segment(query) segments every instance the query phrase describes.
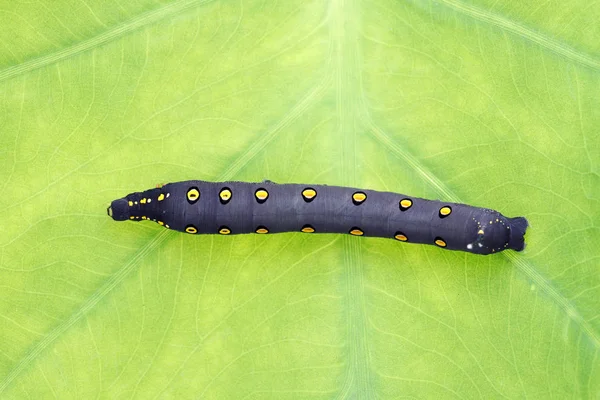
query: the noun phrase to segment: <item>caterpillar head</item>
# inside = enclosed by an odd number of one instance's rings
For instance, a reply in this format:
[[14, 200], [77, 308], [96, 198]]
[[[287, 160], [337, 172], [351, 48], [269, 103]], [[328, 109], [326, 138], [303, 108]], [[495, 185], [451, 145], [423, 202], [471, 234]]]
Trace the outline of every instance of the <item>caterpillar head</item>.
[[116, 221], [121, 221], [129, 219], [130, 215], [128, 201], [124, 198], [113, 200], [111, 204], [107, 209], [107, 214], [111, 217]]

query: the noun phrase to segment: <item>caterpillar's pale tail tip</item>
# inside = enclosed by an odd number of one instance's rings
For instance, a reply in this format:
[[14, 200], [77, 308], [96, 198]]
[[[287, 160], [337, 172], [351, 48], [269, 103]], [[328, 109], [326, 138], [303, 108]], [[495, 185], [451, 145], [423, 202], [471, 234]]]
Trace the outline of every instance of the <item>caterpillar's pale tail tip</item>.
[[522, 251], [525, 247], [525, 240], [524, 236], [527, 228], [529, 225], [527, 220], [523, 217], [517, 217], [513, 218], [509, 218], [508, 221], [509, 221], [511, 230], [508, 248], [518, 251]]

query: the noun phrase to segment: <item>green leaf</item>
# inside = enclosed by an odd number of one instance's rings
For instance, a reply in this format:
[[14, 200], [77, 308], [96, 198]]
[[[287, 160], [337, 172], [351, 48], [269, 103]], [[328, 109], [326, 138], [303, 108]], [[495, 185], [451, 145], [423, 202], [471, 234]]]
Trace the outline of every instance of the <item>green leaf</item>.
[[[392, 398], [597, 398], [600, 394], [600, 168], [600, 5], [588, 1], [544, 2], [443, 0], [127, 1], [4, 2], [0, 9], [0, 211], [0, 398], [152, 398], [271, 399]], [[105, 213], [110, 200], [163, 183], [190, 179], [295, 182], [352, 186], [462, 202], [498, 210], [508, 216], [526, 216], [531, 224], [524, 253], [507, 252], [486, 257], [381, 239], [298, 234], [191, 237], [148, 223], [114, 222]]]

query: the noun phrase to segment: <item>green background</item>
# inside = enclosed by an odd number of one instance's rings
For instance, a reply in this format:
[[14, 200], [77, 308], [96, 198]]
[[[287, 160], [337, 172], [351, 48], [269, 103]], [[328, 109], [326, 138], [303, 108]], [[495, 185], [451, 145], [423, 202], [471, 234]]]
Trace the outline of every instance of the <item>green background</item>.
[[[600, 3], [578, 0], [557, 2], [469, 0], [333, 0], [155, 1], [43, 0], [36, 2], [2, 1], [0, 7], [0, 398], [233, 399], [598, 398], [600, 391], [600, 178]], [[292, 182], [355, 186], [494, 208], [509, 216], [528, 217], [527, 250], [485, 257], [381, 239], [299, 234], [196, 237], [169, 231], [153, 223], [115, 223], [105, 213], [110, 200], [163, 183], [188, 179]]]

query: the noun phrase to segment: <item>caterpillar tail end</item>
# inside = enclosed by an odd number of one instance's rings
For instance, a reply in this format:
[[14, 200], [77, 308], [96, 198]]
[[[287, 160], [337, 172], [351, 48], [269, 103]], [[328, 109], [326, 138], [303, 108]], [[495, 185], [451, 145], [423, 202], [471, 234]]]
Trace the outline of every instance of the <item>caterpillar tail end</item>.
[[508, 222], [510, 223], [510, 236], [508, 246], [511, 249], [518, 251], [524, 250], [525, 246], [525, 240], [524, 236], [529, 225], [527, 220], [523, 217], [516, 217], [514, 218], [508, 218]]
[[129, 219], [130, 214], [129, 209], [128, 201], [122, 198], [112, 201], [111, 205], [107, 209], [107, 214], [111, 217], [116, 221], [123, 221]]

